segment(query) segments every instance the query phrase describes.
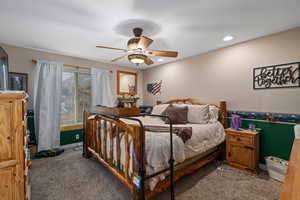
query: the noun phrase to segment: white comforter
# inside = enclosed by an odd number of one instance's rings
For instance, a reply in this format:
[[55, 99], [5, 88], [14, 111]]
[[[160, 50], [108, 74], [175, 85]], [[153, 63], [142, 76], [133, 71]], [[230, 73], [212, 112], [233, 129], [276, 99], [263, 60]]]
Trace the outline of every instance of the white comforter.
[[[186, 159], [197, 155], [207, 151], [215, 147], [221, 143], [225, 140], [225, 134], [223, 126], [219, 121], [215, 123], [201, 124], [186, 124], [174, 125], [175, 128], [176, 126], [183, 127], [192, 127], [192, 136], [185, 144], [177, 135], [173, 134], [173, 147], [174, 157], [175, 163], [179, 163], [184, 161]], [[152, 174], [168, 167], [170, 167], [168, 163], [170, 156], [170, 137], [168, 133], [164, 133], [152, 132], [146, 131], [146, 137], [145, 141], [146, 143], [145, 147], [146, 157], [146, 167], [147, 175]], [[160, 118], [145, 116], [147, 117], [137, 117], [142, 121], [144, 125], [149, 125], [170, 126], [164, 123]], [[159, 180], [164, 179], [164, 175], [150, 179], [150, 189], [153, 189]], [[136, 122], [128, 120], [123, 120], [127, 123], [131, 124], [135, 124]]]

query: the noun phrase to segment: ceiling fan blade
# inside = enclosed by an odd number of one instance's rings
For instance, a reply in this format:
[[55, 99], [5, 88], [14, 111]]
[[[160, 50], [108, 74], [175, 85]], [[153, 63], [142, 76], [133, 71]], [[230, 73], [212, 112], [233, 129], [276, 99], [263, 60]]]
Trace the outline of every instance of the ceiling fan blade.
[[154, 63], [148, 56], [145, 60], [145, 64], [150, 65]]
[[141, 37], [140, 37], [137, 47], [137, 48], [146, 49], [149, 45], [150, 47], [150, 45], [153, 41], [153, 40], [147, 37], [143, 36]]
[[95, 46], [98, 48], [103, 48], [107, 49], [118, 50], [125, 51], [126, 53], [127, 49], [117, 48], [102, 46]]
[[178, 56], [178, 52], [174, 51], [166, 51], [154, 50], [150, 50], [147, 52], [151, 55], [155, 56], [168, 57], [174, 57], [174, 58]]
[[125, 56], [118, 57], [112, 60], [111, 61], [111, 62], [115, 62], [116, 61], [127, 57], [127, 55], [123, 55]]

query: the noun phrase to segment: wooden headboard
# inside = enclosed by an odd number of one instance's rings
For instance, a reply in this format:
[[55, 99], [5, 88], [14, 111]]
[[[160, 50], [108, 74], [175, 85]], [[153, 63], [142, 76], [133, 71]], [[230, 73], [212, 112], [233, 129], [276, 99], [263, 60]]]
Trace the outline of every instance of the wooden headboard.
[[182, 104], [200, 105], [210, 105], [215, 106], [220, 109], [219, 115], [219, 119], [218, 119], [222, 124], [224, 127], [225, 129], [227, 125], [226, 117], [227, 118], [226, 102], [224, 101], [222, 101], [218, 104], [212, 104], [199, 102], [190, 98], [183, 98], [179, 99], [175, 99], [164, 102], [161, 103], [164, 104], [173, 104], [171, 103], [177, 104], [183, 103]]

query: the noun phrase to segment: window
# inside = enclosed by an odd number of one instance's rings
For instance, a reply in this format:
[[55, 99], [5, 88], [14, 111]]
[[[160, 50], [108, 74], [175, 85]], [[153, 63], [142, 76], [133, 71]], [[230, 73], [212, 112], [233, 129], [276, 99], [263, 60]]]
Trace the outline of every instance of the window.
[[83, 122], [83, 113], [84, 109], [90, 107], [91, 97], [91, 76], [89, 70], [71, 70], [65, 67], [62, 77], [62, 83], [61, 106], [61, 125], [67, 125], [78, 124]]

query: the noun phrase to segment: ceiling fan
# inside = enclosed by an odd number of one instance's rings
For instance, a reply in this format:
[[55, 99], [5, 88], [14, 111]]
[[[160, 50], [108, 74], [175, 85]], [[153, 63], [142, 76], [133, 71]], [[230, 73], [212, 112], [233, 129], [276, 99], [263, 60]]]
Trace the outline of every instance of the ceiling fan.
[[146, 49], [152, 44], [153, 40], [152, 39], [144, 36], [142, 36], [143, 29], [138, 27], [133, 29], [133, 32], [135, 37], [131, 38], [127, 43], [127, 49], [102, 46], [97, 46], [95, 47], [102, 48], [116, 50], [122, 51], [126, 53], [126, 54], [120, 57], [115, 58], [110, 62], [114, 62], [121, 59], [126, 58], [131, 62], [137, 65], [144, 63], [148, 65], [150, 65], [154, 63], [150, 58], [150, 56], [172, 57], [174, 58], [178, 56], [178, 52], [174, 51], [166, 51], [156, 50]]

